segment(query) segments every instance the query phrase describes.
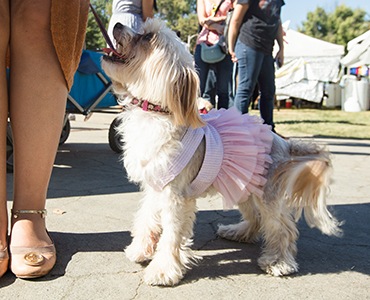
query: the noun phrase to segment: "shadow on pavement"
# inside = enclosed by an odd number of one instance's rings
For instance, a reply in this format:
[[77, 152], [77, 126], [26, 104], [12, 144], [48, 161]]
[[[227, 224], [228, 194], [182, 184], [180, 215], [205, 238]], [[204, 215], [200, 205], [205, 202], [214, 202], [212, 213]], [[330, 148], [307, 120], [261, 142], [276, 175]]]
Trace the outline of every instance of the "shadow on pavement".
[[[326, 236], [315, 228], [309, 228], [303, 219], [299, 220], [298, 227], [300, 234], [297, 244], [298, 248], [297, 261], [299, 265], [299, 272], [293, 276], [302, 276], [312, 274], [340, 273], [346, 271], [352, 271], [370, 275], [370, 223], [369, 219], [370, 213], [370, 203], [364, 204], [330, 206], [330, 211], [340, 221], [344, 221], [342, 227], [343, 237]], [[194, 248], [212, 251], [222, 249], [226, 250], [218, 255], [203, 256], [200, 271], [206, 277], [212, 278], [225, 277], [230, 275], [255, 273], [264, 274], [256, 264], [261, 251], [261, 243], [251, 244], [246, 244], [229, 241], [218, 238], [214, 234], [214, 240], [205, 244], [206, 240], [202, 240], [202, 231], [205, 231], [204, 235], [209, 237], [210, 233], [206, 229], [200, 220], [208, 215], [208, 220], [214, 218], [214, 213], [207, 211], [198, 212], [197, 223], [195, 227]], [[213, 227], [217, 229], [217, 224], [230, 224], [239, 222], [240, 218], [234, 211], [225, 212], [218, 211], [223, 217], [212, 222]], [[198, 275], [198, 271], [190, 271], [186, 278], [194, 280]], [[197, 274], [190, 275], [192, 272], [196, 272]]]
[[[346, 222], [342, 227], [344, 234], [341, 238], [322, 235], [317, 229], [310, 229], [302, 219], [298, 224], [300, 235], [298, 242], [298, 252], [297, 259], [300, 269], [298, 273], [290, 276], [303, 276], [313, 274], [338, 274], [345, 271], [352, 271], [370, 275], [370, 262], [369, 258], [370, 240], [370, 228], [369, 223], [370, 203], [355, 205], [340, 205], [331, 207], [338, 220]], [[261, 275], [265, 273], [257, 266], [257, 260], [261, 253], [261, 243], [252, 244], [238, 243], [218, 238], [215, 233], [218, 223], [228, 224], [238, 222], [240, 218], [238, 211], [199, 211], [197, 215], [193, 249], [203, 255], [203, 259], [199, 261], [198, 265], [189, 270], [181, 284], [185, 284], [204, 279], [216, 279], [233, 275], [252, 274]], [[123, 249], [130, 244], [131, 238], [129, 230], [120, 232], [94, 233], [70, 233], [50, 232], [58, 251], [58, 257], [56, 265], [50, 274], [42, 278], [34, 280], [45, 281], [54, 280], [65, 275], [68, 264], [73, 259], [78, 260], [78, 253], [89, 252], [93, 256], [92, 262], [81, 260], [81, 264], [74, 262], [82, 272], [84, 268], [92, 270], [91, 266], [83, 264], [94, 263], [93, 272], [102, 272], [99, 268], [103, 269], [108, 263], [117, 264], [117, 258], [109, 263], [109, 257], [113, 251], [119, 255], [119, 259], [123, 269], [128, 262], [130, 269], [121, 271], [130, 272], [133, 265], [125, 258]], [[16, 279], [9, 271], [1, 280], [0, 287], [12, 284]]]

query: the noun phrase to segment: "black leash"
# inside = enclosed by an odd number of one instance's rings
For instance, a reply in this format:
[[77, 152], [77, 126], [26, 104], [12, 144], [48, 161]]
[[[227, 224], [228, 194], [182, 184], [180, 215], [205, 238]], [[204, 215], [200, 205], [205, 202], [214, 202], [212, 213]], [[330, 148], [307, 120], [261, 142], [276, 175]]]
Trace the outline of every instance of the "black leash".
[[115, 55], [120, 56], [122, 56], [121, 55], [117, 53], [113, 44], [107, 32], [98, 15], [93, 7], [91, 3], [90, 2], [90, 7], [93, 14], [103, 35], [109, 47], [111, 48]]

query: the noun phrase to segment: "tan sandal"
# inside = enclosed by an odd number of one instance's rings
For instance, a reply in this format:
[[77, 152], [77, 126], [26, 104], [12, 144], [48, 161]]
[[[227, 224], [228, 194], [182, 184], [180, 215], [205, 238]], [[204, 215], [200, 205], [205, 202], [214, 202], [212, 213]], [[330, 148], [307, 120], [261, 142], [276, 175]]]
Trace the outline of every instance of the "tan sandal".
[[[25, 279], [32, 278], [36, 278], [47, 275], [55, 264], [56, 260], [56, 252], [55, 247], [53, 241], [50, 245], [39, 247], [32, 247], [10, 246], [10, 269], [16, 277]], [[12, 210], [12, 215], [16, 220], [19, 216], [19, 214], [40, 214], [41, 218], [45, 218], [46, 214], [46, 210]], [[48, 234], [50, 238], [51, 239], [50, 235]]]
[[0, 251], [0, 278], [2, 277], [7, 270], [8, 268], [9, 262], [9, 258], [8, 249], [6, 246], [6, 248]]

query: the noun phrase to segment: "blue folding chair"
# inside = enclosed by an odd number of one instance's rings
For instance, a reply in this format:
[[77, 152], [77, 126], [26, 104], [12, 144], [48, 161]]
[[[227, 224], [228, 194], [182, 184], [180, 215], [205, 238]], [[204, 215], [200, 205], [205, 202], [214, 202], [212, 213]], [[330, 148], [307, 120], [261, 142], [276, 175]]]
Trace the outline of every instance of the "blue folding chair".
[[[61, 145], [67, 140], [70, 131], [69, 116], [70, 113], [82, 113], [87, 121], [93, 112], [111, 112], [116, 113], [122, 111], [121, 107], [118, 105], [116, 97], [112, 93], [113, 88], [112, 83], [109, 78], [104, 72], [101, 67], [101, 61], [104, 54], [97, 52], [87, 50], [83, 50], [79, 66], [74, 76], [74, 82], [68, 97], [63, 129], [60, 142]], [[117, 152], [121, 152], [121, 145], [115, 129], [118, 122], [115, 118], [109, 129], [109, 144], [113, 151]]]

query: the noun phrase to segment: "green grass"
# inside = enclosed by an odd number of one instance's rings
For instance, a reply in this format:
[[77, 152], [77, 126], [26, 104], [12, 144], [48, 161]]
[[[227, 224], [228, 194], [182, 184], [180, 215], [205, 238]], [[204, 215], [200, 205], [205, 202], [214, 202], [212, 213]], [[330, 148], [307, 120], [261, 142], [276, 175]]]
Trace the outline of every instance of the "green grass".
[[[293, 108], [289, 109], [279, 109], [279, 112], [276, 108], [274, 111], [274, 119], [276, 131], [285, 136], [313, 136], [350, 138], [361, 139], [370, 139], [370, 111], [359, 112], [355, 113], [322, 108], [323, 109], [297, 109]], [[252, 110], [251, 114], [259, 115], [259, 110]]]

